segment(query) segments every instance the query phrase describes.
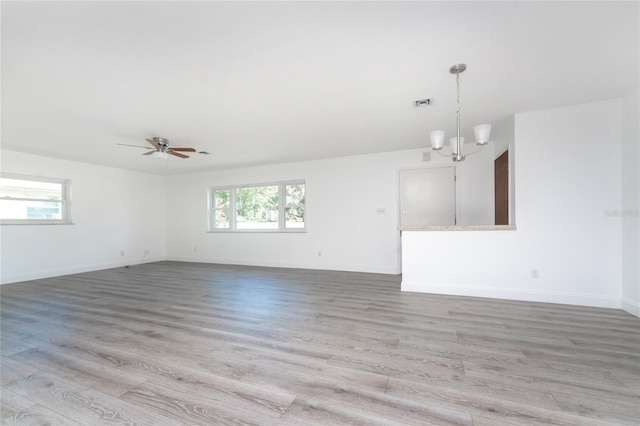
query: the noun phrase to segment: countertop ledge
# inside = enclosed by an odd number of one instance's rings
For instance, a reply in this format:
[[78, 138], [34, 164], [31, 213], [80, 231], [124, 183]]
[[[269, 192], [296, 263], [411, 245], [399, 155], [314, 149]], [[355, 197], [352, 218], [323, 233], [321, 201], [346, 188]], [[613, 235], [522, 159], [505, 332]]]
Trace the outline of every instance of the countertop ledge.
[[461, 225], [459, 226], [452, 225], [448, 226], [416, 226], [398, 227], [397, 229], [401, 231], [501, 231], [516, 230], [516, 225]]

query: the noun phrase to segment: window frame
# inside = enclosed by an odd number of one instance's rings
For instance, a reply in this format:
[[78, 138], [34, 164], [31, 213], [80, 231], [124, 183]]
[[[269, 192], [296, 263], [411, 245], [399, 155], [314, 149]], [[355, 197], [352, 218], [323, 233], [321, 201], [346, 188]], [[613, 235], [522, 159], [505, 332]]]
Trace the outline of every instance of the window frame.
[[[307, 222], [306, 197], [307, 196], [305, 180], [289, 180], [285, 181], [252, 184], [232, 185], [217, 186], [208, 188], [207, 219], [207, 232], [212, 233], [306, 233]], [[271, 229], [252, 228], [240, 229], [237, 228], [237, 207], [236, 190], [243, 188], [265, 187], [268, 186], [278, 186], [278, 227]], [[286, 224], [285, 209], [292, 206], [286, 205], [285, 188], [292, 185], [304, 185], [305, 193], [305, 203], [302, 205], [294, 205], [304, 207], [304, 226], [296, 228], [287, 228]], [[229, 218], [229, 228], [216, 228], [214, 222], [216, 212], [223, 209], [217, 207], [215, 203], [215, 191], [230, 191]]]
[[60, 204], [61, 219], [0, 219], [0, 225], [65, 225], [72, 224], [71, 215], [71, 179], [56, 178], [40, 176], [35, 176], [1, 172], [0, 177], [7, 179], [36, 182], [52, 183], [61, 185], [61, 189], [60, 200], [45, 200], [33, 198], [11, 197], [0, 196], [0, 200], [5, 201], [19, 201], [52, 202]]

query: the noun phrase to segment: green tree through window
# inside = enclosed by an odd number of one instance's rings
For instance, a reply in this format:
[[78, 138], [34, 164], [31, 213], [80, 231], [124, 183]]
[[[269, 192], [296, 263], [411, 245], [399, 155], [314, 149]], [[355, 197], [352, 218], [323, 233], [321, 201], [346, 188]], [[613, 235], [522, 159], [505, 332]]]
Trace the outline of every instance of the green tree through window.
[[305, 219], [305, 184], [297, 184], [293, 185], [285, 185], [285, 228], [297, 228], [304, 227]]
[[236, 189], [236, 221], [238, 229], [278, 229], [278, 186], [259, 186], [257, 187], [242, 187]]
[[247, 186], [234, 186], [223, 188], [213, 188], [210, 193], [210, 231], [233, 231], [237, 230], [268, 231], [283, 231], [287, 230], [300, 231], [305, 229], [305, 208], [306, 190], [304, 181], [294, 181], [275, 184]]
[[230, 209], [231, 205], [231, 189], [215, 190], [214, 193], [214, 201], [215, 205], [214, 216], [214, 222], [213, 227], [217, 229], [230, 229], [230, 223], [231, 213]]

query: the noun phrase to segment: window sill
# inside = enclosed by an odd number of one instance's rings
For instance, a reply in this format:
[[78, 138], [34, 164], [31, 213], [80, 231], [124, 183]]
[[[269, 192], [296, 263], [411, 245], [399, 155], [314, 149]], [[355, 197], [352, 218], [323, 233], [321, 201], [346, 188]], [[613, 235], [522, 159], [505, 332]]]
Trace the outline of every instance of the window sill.
[[274, 234], [281, 233], [279, 234], [300, 233], [305, 233], [308, 231], [305, 229], [288, 229], [284, 230], [278, 229], [273, 230], [263, 229], [243, 229], [241, 230], [208, 230], [207, 233], [214, 234], [232, 234], [255, 233], [259, 233]]
[[0, 225], [35, 225], [39, 226], [44, 225], [74, 225], [74, 222], [58, 222], [36, 221], [32, 221], [12, 220], [0, 220]]

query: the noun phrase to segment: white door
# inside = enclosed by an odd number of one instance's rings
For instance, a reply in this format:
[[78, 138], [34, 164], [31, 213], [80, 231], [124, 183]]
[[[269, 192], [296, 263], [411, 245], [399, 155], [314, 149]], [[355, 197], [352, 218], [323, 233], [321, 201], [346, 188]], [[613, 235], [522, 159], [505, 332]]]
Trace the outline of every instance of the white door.
[[400, 213], [400, 226], [406, 227], [413, 226], [456, 225], [456, 218], [455, 167], [438, 167], [421, 169], [401, 170], [399, 175]]

